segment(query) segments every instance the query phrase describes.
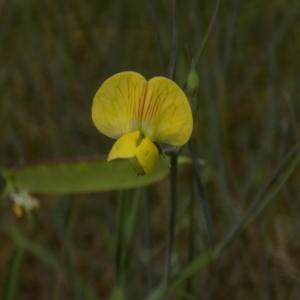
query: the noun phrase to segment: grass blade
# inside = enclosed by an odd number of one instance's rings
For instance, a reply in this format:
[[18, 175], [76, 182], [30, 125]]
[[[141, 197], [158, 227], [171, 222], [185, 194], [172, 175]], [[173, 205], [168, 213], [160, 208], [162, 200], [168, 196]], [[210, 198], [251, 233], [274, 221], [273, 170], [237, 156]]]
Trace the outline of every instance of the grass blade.
[[259, 216], [284, 185], [300, 163], [300, 142], [294, 146], [280, 163], [261, 190], [259, 190], [253, 201], [251, 206], [248, 209], [245, 214], [233, 229], [221, 243], [217, 246], [213, 252], [207, 252], [202, 254], [181, 271], [178, 276], [174, 279], [170, 285], [170, 289], [174, 289], [179, 285], [183, 283], [197, 272], [211, 263], [217, 260], [224, 252], [228, 247], [251, 222], [255, 220], [255, 218]]
[[1, 299], [6, 300], [11, 300], [16, 299], [17, 292], [19, 280], [19, 273], [24, 254], [24, 250], [22, 246], [16, 246], [12, 253], [10, 260], [8, 264], [8, 269], [6, 273], [6, 276]]
[[19, 229], [11, 225], [7, 226], [2, 225], [0, 229], [2, 231], [7, 235], [20, 247], [34, 255], [37, 259], [41, 261], [46, 265], [47, 265], [56, 272], [63, 273], [62, 267], [56, 258], [51, 252], [41, 245], [36, 243], [32, 241]]
[[135, 233], [137, 228], [138, 214], [141, 201], [141, 190], [134, 191], [125, 191], [120, 193], [118, 212], [118, 229], [116, 246], [115, 253], [115, 262], [116, 284], [112, 294], [111, 299], [122, 299], [125, 297], [123, 288], [126, 284], [127, 275], [129, 268], [130, 262], [133, 246]]
[[190, 142], [189, 147], [193, 163], [193, 178], [196, 186], [196, 190], [195, 194], [196, 194], [199, 206], [201, 210], [199, 215], [203, 217], [207, 233], [208, 243], [211, 248], [213, 248], [215, 243], [214, 239], [213, 230], [213, 226], [210, 206], [205, 188], [202, 179], [200, 171], [200, 167], [197, 158], [196, 154], [197, 152], [193, 147], [191, 143]]
[[300, 162], [300, 142], [298, 142], [289, 152], [278, 165], [274, 172], [269, 178], [265, 185], [258, 192], [251, 203], [252, 203], [248, 209], [245, 214], [224, 240], [219, 246], [216, 251], [217, 256], [221, 255], [223, 252], [247, 225], [248, 225], [262, 212], [271, 201], [274, 197], [284, 185], [290, 176], [294, 171]]
[[177, 153], [173, 152], [171, 154], [171, 165], [170, 188], [170, 210], [169, 217], [168, 240], [167, 252], [166, 261], [166, 274], [165, 276], [166, 284], [168, 284], [169, 280], [172, 270], [171, 271], [172, 265], [172, 254], [174, 241], [175, 231], [176, 218], [177, 202]]

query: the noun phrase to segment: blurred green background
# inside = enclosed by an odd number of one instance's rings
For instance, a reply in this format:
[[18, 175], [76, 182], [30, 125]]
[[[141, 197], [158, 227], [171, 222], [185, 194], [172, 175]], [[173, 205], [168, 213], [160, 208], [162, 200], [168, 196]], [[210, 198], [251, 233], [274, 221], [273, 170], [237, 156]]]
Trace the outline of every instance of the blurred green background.
[[[193, 108], [195, 123], [192, 142], [195, 146], [194, 154], [206, 161], [201, 172], [207, 202], [203, 202], [192, 167], [180, 167], [178, 178], [178, 211], [176, 221], [176, 242], [172, 259], [174, 278], [181, 278], [180, 283], [172, 288], [167, 299], [299, 299], [300, 295], [300, 173], [296, 161], [287, 179], [283, 170], [277, 171], [280, 189], [256, 219], [230, 239], [228, 232], [245, 217], [255, 199], [265, 199], [264, 188], [272, 185], [271, 176], [300, 138], [300, 2], [296, 0], [249, 1], [228, 0], [222, 1], [208, 41], [196, 66], [199, 82], [198, 90], [189, 95]], [[167, 75], [171, 48], [171, 1], [121, 1], [0, 0], [0, 139], [0, 169], [4, 170], [37, 163], [105, 157], [113, 141], [98, 133], [91, 121], [91, 100], [101, 82], [110, 75], [123, 70], [135, 70], [148, 78], [158, 75]], [[40, 209], [30, 218], [17, 219], [11, 211], [12, 201], [2, 200], [0, 210], [0, 299], [115, 299], [158, 299], [158, 287], [163, 278], [169, 209], [168, 196], [169, 183], [167, 178], [159, 183], [143, 189], [57, 196], [40, 194], [35, 195], [40, 201]], [[212, 0], [188, 0], [177, 2], [177, 19], [178, 41], [176, 81], [184, 87], [195, 56], [201, 48], [216, 5]], [[212, 248], [212, 241], [227, 248], [212, 261], [200, 257]], [[192, 274], [183, 279], [185, 266], [194, 266]], [[254, 218], [260, 209], [248, 212]]]

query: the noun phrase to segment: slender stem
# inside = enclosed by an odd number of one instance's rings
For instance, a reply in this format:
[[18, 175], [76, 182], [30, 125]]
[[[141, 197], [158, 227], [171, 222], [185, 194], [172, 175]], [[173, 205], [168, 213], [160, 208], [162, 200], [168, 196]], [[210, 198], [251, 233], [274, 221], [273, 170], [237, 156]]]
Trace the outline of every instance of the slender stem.
[[169, 77], [170, 79], [174, 79], [176, 66], [177, 51], [178, 43], [177, 31], [176, 20], [176, 0], [172, 0], [172, 33], [170, 51], [169, 73]]
[[150, 17], [152, 21], [152, 25], [155, 30], [156, 42], [159, 58], [160, 58], [161, 66], [165, 72], [166, 68], [167, 65], [166, 56], [165, 48], [164, 50], [162, 39], [163, 41], [162, 36], [161, 34], [159, 24], [160, 26], [160, 21], [156, 12], [156, 5], [155, 1], [149, 1], [145, 0], [145, 5], [147, 5], [149, 9]]
[[[170, 152], [171, 162], [170, 189], [170, 213], [169, 217], [168, 240], [168, 244], [166, 264], [166, 275], [165, 279], [166, 281], [166, 285], [168, 285], [170, 277], [171, 269], [172, 257], [172, 253], [174, 241], [175, 228], [177, 191], [176, 183], [177, 179], [177, 151]], [[169, 77], [174, 80], [175, 74], [177, 53], [177, 39], [176, 12], [177, 0], [172, 0], [172, 34], [170, 54]]]
[[171, 156], [171, 163], [170, 184], [170, 207], [168, 235], [167, 261], [166, 266], [166, 281], [168, 284], [169, 280], [171, 271], [171, 266], [172, 252], [174, 243], [175, 227], [176, 214], [177, 206], [177, 190], [176, 186], [177, 176], [177, 153], [172, 151]]
[[[177, 191], [176, 183], [177, 179], [177, 153], [178, 152], [174, 151], [170, 153], [171, 162], [170, 160], [171, 165], [170, 180], [170, 208], [168, 234], [168, 243], [166, 265], [166, 284], [168, 285], [170, 277], [171, 269], [172, 252], [173, 248], [175, 228]], [[176, 14], [176, 10], [177, 0], [171, 0], [172, 14], [172, 25], [170, 54], [169, 69], [169, 78], [174, 80], [176, 66], [177, 50], [177, 44], [178, 37], [177, 37]]]
[[[168, 234], [166, 259], [165, 282], [167, 288], [169, 282], [171, 270], [172, 251], [173, 247], [174, 239], [175, 228], [176, 210], [176, 204], [177, 192], [176, 188], [177, 172], [177, 151], [170, 151], [171, 164], [170, 175], [170, 198], [169, 215]], [[170, 79], [174, 80], [176, 67], [177, 49], [178, 42], [176, 20], [176, 8], [177, 0], [171, 0], [171, 36], [170, 51], [169, 64], [168, 75]]]
[[121, 191], [118, 198], [118, 226], [117, 224], [118, 230], [116, 243], [115, 250], [115, 269], [116, 283], [119, 285], [123, 284], [122, 283], [123, 270], [124, 246], [124, 225], [126, 218], [126, 217], [127, 195], [125, 191]]
[[[190, 264], [194, 258], [194, 239], [195, 223], [194, 219], [195, 201], [195, 190], [194, 185], [196, 184], [192, 181], [191, 188], [190, 202], [189, 209], [189, 225], [188, 240], [187, 259], [187, 263]], [[191, 294], [192, 290], [192, 278], [189, 278], [186, 282], [186, 284], [185, 289], [187, 294]]]
[[201, 215], [203, 216], [207, 233], [208, 242], [211, 249], [213, 249], [215, 244], [214, 240], [213, 227], [213, 223], [211, 217], [211, 211], [210, 206], [204, 185], [202, 179], [198, 165], [196, 153], [198, 152], [194, 147], [192, 143], [190, 141], [189, 146], [189, 148], [191, 156], [193, 163], [193, 179], [195, 183], [196, 190], [195, 191], [195, 195], [198, 203], [201, 210]]
[[216, 5], [211, 18], [206, 32], [203, 40], [199, 49], [194, 58], [195, 65], [196, 64], [199, 62], [199, 61], [203, 53], [209, 38], [212, 30], [214, 26], [219, 10], [221, 2], [221, 0], [217, 0]]
[[[151, 249], [151, 237], [150, 218], [149, 214], [150, 208], [150, 206], [148, 196], [147, 189], [146, 189], [143, 195], [144, 195], [143, 199], [144, 207], [143, 206], [144, 232], [143, 236], [144, 238], [144, 245], [147, 255], [150, 253]], [[147, 287], [149, 291], [152, 287], [153, 283], [152, 270], [152, 266], [149, 264], [147, 264], [146, 269]]]

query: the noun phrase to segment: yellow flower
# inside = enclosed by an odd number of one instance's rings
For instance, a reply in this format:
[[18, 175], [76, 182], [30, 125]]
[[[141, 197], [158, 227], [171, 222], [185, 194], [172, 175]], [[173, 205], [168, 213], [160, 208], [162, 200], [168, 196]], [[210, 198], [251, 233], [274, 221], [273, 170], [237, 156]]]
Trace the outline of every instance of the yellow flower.
[[97, 129], [105, 135], [111, 138], [117, 139], [108, 156], [108, 161], [116, 159], [136, 159], [144, 173], [149, 173], [154, 168], [159, 156], [159, 151], [155, 143], [164, 143], [176, 146], [180, 146], [186, 143], [190, 137], [193, 125], [192, 112], [187, 97], [178, 85], [173, 81], [164, 77], [154, 77], [148, 81], [141, 74], [131, 71], [117, 73], [105, 80], [98, 90], [93, 100], [92, 109], [92, 119]]

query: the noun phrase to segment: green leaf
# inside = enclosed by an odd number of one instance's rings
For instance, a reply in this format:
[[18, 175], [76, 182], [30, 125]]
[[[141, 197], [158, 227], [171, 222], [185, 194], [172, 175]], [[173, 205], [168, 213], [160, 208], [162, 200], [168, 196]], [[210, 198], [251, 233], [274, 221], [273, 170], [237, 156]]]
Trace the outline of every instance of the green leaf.
[[[164, 159], [160, 159], [154, 171], [150, 174], [142, 176], [136, 174], [128, 160], [118, 160], [110, 162], [102, 161], [88, 161], [69, 163], [61, 163], [43, 164], [21, 168], [19, 169], [6, 171], [4, 174], [7, 180], [13, 184], [15, 188], [33, 193], [58, 194], [84, 193], [134, 188], [153, 184], [165, 178], [169, 172], [168, 162]], [[180, 163], [190, 163], [189, 159], [182, 157]]]

